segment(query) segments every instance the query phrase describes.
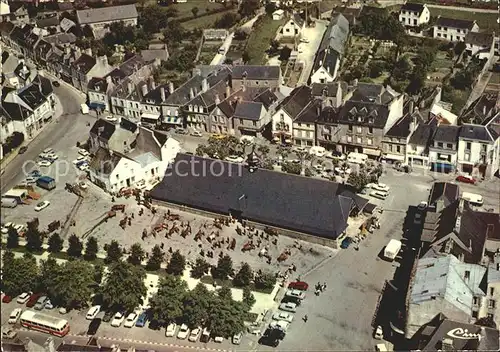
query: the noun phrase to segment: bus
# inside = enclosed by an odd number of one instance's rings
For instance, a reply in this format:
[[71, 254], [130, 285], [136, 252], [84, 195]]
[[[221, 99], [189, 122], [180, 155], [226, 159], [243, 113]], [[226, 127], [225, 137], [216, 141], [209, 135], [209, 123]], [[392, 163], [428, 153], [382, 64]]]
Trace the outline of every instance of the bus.
[[482, 206], [483, 204], [483, 198], [481, 195], [467, 192], [463, 192], [462, 195], [462, 199], [466, 200], [467, 201], [473, 205], [478, 206]]
[[26, 310], [21, 314], [20, 321], [21, 325], [26, 328], [39, 331], [59, 337], [63, 337], [68, 334], [70, 328], [67, 320], [54, 317], [40, 313], [28, 310]]

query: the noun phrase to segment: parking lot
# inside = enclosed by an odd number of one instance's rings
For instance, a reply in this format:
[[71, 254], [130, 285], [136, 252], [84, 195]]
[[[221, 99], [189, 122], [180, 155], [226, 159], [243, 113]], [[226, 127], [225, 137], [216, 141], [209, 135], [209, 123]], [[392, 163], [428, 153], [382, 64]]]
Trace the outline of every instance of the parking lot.
[[301, 76], [298, 80], [297, 85], [306, 83], [310, 75], [311, 71], [313, 67], [315, 56], [321, 42], [324, 33], [328, 25], [326, 21], [317, 20], [314, 27], [307, 27], [303, 29], [302, 34], [302, 38], [306, 38], [309, 42], [300, 44], [301, 49], [297, 57], [297, 61], [301, 61], [304, 62], [304, 67]]

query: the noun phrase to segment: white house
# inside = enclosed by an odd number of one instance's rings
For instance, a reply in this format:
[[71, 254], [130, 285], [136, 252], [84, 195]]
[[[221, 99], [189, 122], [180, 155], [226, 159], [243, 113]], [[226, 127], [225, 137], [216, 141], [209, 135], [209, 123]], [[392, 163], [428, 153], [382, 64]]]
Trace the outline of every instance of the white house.
[[430, 12], [426, 4], [422, 4], [406, 2], [401, 8], [399, 14], [399, 20], [402, 25], [406, 27], [416, 27], [428, 23], [430, 19]]
[[485, 55], [486, 59], [494, 55], [495, 45], [494, 35], [490, 33], [478, 32], [470, 32], [465, 36], [466, 50], [469, 54], [469, 55], [474, 56], [477, 54], [481, 55]]
[[283, 19], [284, 15], [284, 10], [280, 9], [279, 9], [274, 12], [273, 12], [272, 16], [273, 20], [279, 20]]
[[495, 174], [499, 169], [500, 133], [500, 113], [498, 113], [486, 121], [484, 125], [468, 124], [462, 124], [458, 139], [458, 153], [457, 160], [460, 171], [474, 174], [476, 170], [487, 178], [493, 178]]
[[431, 166], [431, 170], [439, 172], [449, 173], [455, 170], [457, 165], [458, 135], [460, 131], [460, 127], [451, 125], [439, 125], [436, 129], [429, 150], [429, 159]]
[[[300, 35], [305, 26], [305, 21], [301, 18], [299, 14], [294, 14], [283, 26], [281, 32], [282, 36], [285, 37], [292, 37], [292, 38]], [[274, 19], [274, 14], [273, 17]]]
[[450, 41], [465, 41], [466, 35], [470, 32], [479, 32], [479, 27], [475, 21], [463, 20], [443, 17], [439, 16], [434, 25], [433, 30], [433, 38], [442, 39]]

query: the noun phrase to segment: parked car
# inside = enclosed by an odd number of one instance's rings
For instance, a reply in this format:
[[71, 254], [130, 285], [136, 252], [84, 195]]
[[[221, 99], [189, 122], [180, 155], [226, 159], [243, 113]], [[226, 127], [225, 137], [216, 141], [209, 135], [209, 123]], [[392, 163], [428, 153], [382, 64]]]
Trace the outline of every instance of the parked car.
[[380, 340], [384, 339], [383, 338], [383, 331], [381, 326], [379, 324], [376, 329], [374, 334], [374, 338]]
[[422, 223], [422, 214], [420, 213], [416, 213], [415, 216], [414, 220], [414, 224], [419, 225]]
[[101, 324], [102, 320], [98, 318], [96, 318], [91, 321], [88, 328], [87, 335], [94, 335], [98, 332], [97, 331]]
[[190, 334], [188, 340], [191, 342], [197, 342], [202, 332], [201, 326], [197, 328], [193, 329]]
[[48, 201], [43, 201], [39, 203], [38, 203], [35, 208], [35, 211], [40, 211], [46, 208], [50, 205], [50, 202]]
[[386, 185], [382, 183], [377, 183], [379, 184], [375, 184], [371, 187], [375, 190], [383, 192], [389, 192], [390, 188]]
[[345, 237], [341, 243], [341, 248], [343, 249], [347, 249], [350, 245], [352, 242], [352, 238], [350, 237], [346, 237], [346, 239]]
[[192, 132], [191, 131], [191, 136], [200, 137], [202, 137], [202, 133], [200, 131], [196, 131], [196, 130]]
[[290, 313], [286, 312], [276, 312], [272, 317], [272, 319], [280, 321], [285, 321], [289, 323], [290, 323], [293, 321], [294, 315]]
[[302, 43], [309, 43], [309, 39], [305, 38], [301, 38], [300, 41]]
[[121, 325], [125, 319], [125, 317], [123, 313], [121, 312], [117, 312], [114, 316], [110, 326], [117, 327], [121, 326]]
[[417, 205], [418, 210], [424, 210], [428, 207], [428, 203], [425, 201], [421, 201], [423, 202], [420, 202], [418, 206]]
[[290, 323], [286, 321], [280, 320], [274, 320], [269, 324], [269, 328], [278, 329], [280, 329], [286, 332], [288, 330]]
[[53, 81], [52, 84], [54, 87], [60, 87], [60, 83], [57, 81]]
[[34, 309], [37, 310], [42, 310], [49, 299], [47, 296], [44, 295], [39, 297], [35, 305], [34, 304]]
[[308, 289], [308, 284], [305, 282], [300, 281], [296, 281], [288, 284], [288, 289], [292, 289], [296, 290], [307, 291]]
[[108, 311], [108, 313], [107, 311], [102, 319], [102, 321], [106, 322], [110, 322], [111, 321], [113, 317], [113, 313]]
[[49, 309], [49, 310], [54, 308], [54, 306], [50, 300], [51, 299], [47, 300], [45, 304], [44, 305], [44, 309]]
[[305, 292], [300, 290], [296, 290], [290, 289], [288, 290], [287, 290], [285, 294], [286, 296], [290, 296], [298, 298], [302, 300], [305, 299]]
[[372, 191], [369, 195], [375, 198], [382, 199], [380, 200], [385, 200], [387, 198], [388, 194], [387, 192], [381, 191]]
[[244, 160], [244, 158], [236, 155], [231, 155], [227, 157], [226, 156], [225, 160], [230, 162], [237, 163], [242, 163]]
[[286, 336], [285, 332], [279, 329], [277, 329], [267, 328], [262, 337], [259, 339], [258, 343], [261, 344], [270, 346], [275, 347], [277, 347], [282, 339]]
[[17, 334], [17, 331], [13, 330], [12, 328], [6, 327], [4, 328], [2, 328], [2, 339], [12, 339], [16, 338]]
[[50, 161], [46, 160], [41, 160], [37, 162], [37, 165], [41, 167], [47, 167], [51, 165], [52, 163]]
[[281, 299], [281, 303], [292, 303], [296, 305], [297, 307], [301, 305], [302, 301], [301, 299], [293, 296], [284, 296], [282, 300]]
[[289, 302], [284, 303], [280, 304], [279, 309], [284, 311], [293, 312], [293, 313], [296, 312], [297, 308], [297, 304]]
[[93, 320], [97, 316], [100, 311], [101, 307], [100, 305], [96, 305], [96, 306], [91, 307], [88, 311], [86, 315], [86, 319], [89, 320]]
[[186, 130], [182, 128], [177, 128], [175, 131], [175, 133], [184, 135], [189, 133]]
[[147, 313], [145, 311], [141, 313], [138, 318], [135, 325], [137, 327], [144, 327], [148, 319]]
[[24, 304], [29, 300], [32, 293], [25, 293], [27, 292], [23, 293], [17, 298], [16, 302], [20, 304]]
[[466, 175], [460, 175], [456, 177], [456, 181], [470, 184], [474, 184], [476, 183], [476, 179], [470, 176]]
[[127, 317], [124, 324], [124, 327], [131, 328], [134, 326], [138, 317], [138, 314], [134, 312], [131, 312]]
[[32, 170], [28, 175], [28, 177], [40, 178], [42, 175], [39, 170]]
[[45, 159], [47, 159], [53, 161], [57, 160], [59, 158], [57, 154], [53, 153], [48, 153], [47, 155], [46, 153]]
[[37, 293], [33, 294], [32, 294], [26, 304], [27, 307], [34, 307], [38, 300], [42, 295], [43, 294]]
[[234, 335], [233, 335], [232, 339], [232, 343], [236, 345], [240, 345], [243, 334], [240, 332], [238, 333]]
[[185, 339], [188, 337], [190, 330], [186, 324], [182, 324], [179, 329], [177, 336], [178, 339]]
[[165, 334], [167, 338], [168, 337], [172, 337], [176, 335], [177, 328], [177, 324], [175, 323], [171, 323], [167, 326]]
[[4, 297], [3, 295], [2, 302], [3, 303], [8, 303], [12, 302], [12, 296], [6, 295]]
[[78, 151], [78, 155], [79, 154], [84, 157], [88, 157], [90, 154], [87, 150], [83, 149], [79, 149]]
[[106, 120], [110, 122], [117, 122], [118, 120], [117, 118], [112, 116], [113, 115], [109, 115], [105, 117], [105, 121]]
[[30, 176], [25, 179], [25, 183], [28, 185], [31, 185], [35, 184], [38, 178], [36, 177], [35, 177]]
[[26, 146], [22, 146], [19, 150], [18, 154], [19, 153], [20, 154], [24, 154], [27, 150], [28, 148]]
[[13, 310], [9, 316], [8, 322], [9, 324], [13, 324], [17, 323], [22, 312], [22, 310], [21, 308], [17, 308]]

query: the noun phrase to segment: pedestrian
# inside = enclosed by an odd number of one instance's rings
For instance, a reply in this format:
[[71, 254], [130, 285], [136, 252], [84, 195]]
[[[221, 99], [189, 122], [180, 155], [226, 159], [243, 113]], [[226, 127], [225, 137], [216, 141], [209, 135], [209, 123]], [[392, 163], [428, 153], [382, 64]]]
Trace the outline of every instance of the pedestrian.
[[323, 285], [323, 290], [326, 290], [327, 286], [326, 281]]
[[308, 317], [306, 314], [303, 319], [305, 323], [306, 322], [308, 321]]

